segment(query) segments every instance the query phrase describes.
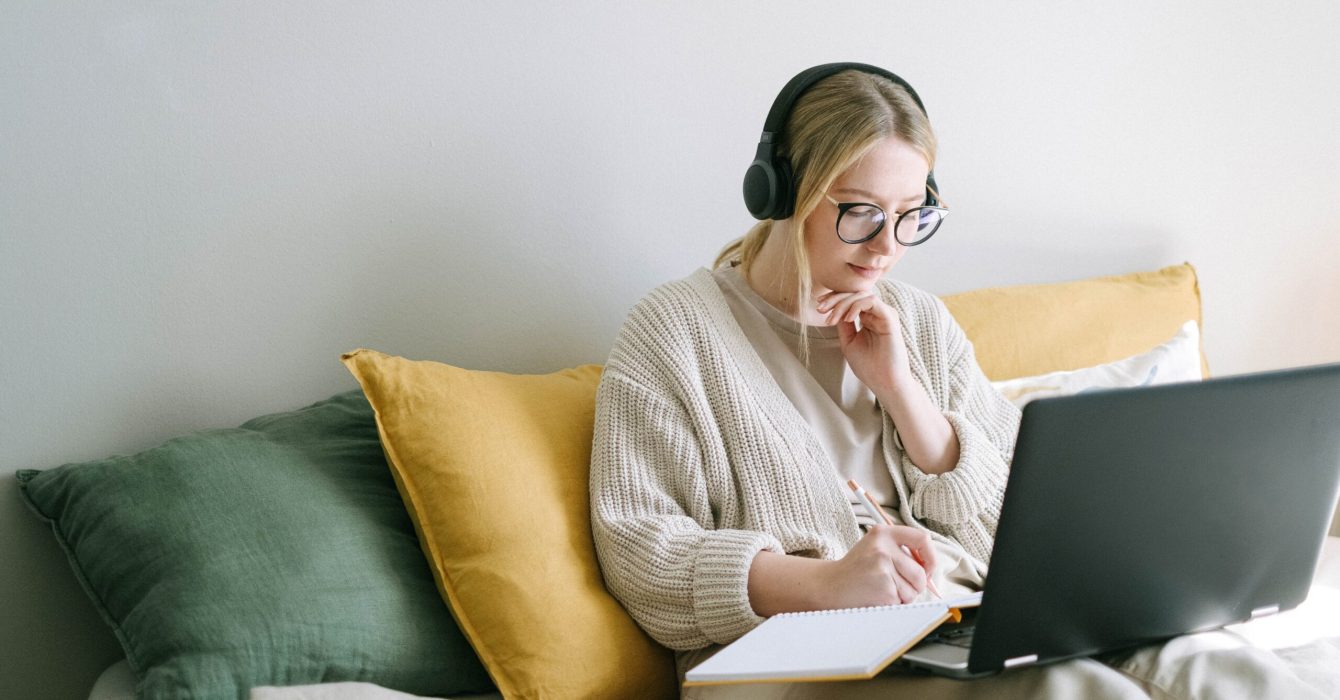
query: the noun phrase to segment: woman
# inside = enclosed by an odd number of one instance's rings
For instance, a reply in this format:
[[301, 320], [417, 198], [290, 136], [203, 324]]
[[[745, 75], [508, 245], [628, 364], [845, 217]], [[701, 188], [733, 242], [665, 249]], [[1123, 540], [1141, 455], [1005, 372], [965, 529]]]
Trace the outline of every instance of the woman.
[[[933, 589], [948, 597], [982, 588], [1019, 419], [1018, 411], [989, 386], [962, 331], [935, 296], [883, 277], [909, 249], [935, 235], [945, 215], [931, 176], [937, 144], [920, 101], [907, 83], [881, 69], [857, 64], [830, 64], [805, 71], [785, 87], [768, 119], [758, 158], [746, 179], [746, 204], [763, 221], [722, 251], [714, 267], [652, 290], [631, 312], [608, 359], [599, 389], [591, 479], [593, 532], [607, 586], [651, 637], [678, 652], [680, 674], [775, 613], [909, 602]], [[730, 686], [690, 689], [703, 697], [878, 695], [889, 692], [1037, 696], [1144, 697], [1154, 661], [1129, 654], [1102, 662], [1086, 659], [969, 682], [925, 677], [897, 670], [857, 683]], [[876, 524], [845, 484], [851, 478], [866, 488], [896, 524]]]

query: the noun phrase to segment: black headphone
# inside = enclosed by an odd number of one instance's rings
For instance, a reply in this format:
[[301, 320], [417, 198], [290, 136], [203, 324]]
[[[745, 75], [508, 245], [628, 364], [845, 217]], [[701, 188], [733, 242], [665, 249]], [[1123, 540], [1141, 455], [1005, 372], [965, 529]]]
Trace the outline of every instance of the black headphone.
[[[912, 86], [898, 76], [881, 68], [863, 63], [842, 62], [825, 64], [806, 69], [788, 82], [776, 98], [767, 117], [754, 160], [746, 172], [743, 189], [746, 206], [756, 219], [787, 219], [794, 213], [795, 185], [789, 160], [777, 154], [777, 146], [781, 139], [781, 133], [794, 104], [803, 93], [817, 82], [841, 71], [852, 69], [883, 77], [903, 87], [926, 115], [925, 106]], [[934, 193], [937, 189], [932, 171], [927, 178], [927, 192], [923, 206], [938, 206], [938, 201]]]

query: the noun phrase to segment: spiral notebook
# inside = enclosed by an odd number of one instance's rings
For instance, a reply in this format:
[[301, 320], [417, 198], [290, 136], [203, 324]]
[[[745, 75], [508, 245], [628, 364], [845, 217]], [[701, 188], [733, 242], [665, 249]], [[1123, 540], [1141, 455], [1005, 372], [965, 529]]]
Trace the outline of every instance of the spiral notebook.
[[899, 605], [777, 614], [687, 672], [685, 686], [759, 682], [790, 682], [867, 679], [873, 677], [918, 642], [947, 621], [959, 619], [958, 608], [980, 605], [980, 594], [953, 600]]

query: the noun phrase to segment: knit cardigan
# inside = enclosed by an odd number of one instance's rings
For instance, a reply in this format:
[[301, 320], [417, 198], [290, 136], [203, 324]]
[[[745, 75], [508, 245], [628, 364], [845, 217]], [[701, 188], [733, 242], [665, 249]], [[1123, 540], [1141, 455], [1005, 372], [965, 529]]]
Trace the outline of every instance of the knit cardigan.
[[[783, 393], [740, 328], [710, 271], [702, 268], [689, 277], [657, 287], [633, 308], [621, 329], [603, 373], [597, 395], [590, 481], [592, 532], [607, 588], [656, 641], [680, 651], [730, 642], [763, 621], [749, 606], [747, 583], [752, 559], [761, 550], [829, 559], [841, 559], [861, 535], [841, 479], [814, 433]], [[978, 367], [971, 344], [938, 298], [900, 282], [880, 281], [879, 294], [898, 312], [913, 374], [956, 431], [961, 457], [955, 468], [941, 475], [926, 475], [901, 451], [893, 423], [885, 412], [883, 450], [897, 493], [903, 522], [960, 543], [983, 575], [994, 538], [1020, 412], [995, 391]]]

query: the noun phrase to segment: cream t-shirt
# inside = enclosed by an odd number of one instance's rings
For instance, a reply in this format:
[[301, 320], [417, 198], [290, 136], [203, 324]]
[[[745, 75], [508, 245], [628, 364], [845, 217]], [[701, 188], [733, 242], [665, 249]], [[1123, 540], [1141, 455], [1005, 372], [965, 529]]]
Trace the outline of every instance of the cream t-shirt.
[[[896, 523], [902, 524], [897, 508], [897, 495], [889, 467], [882, 453], [883, 415], [874, 393], [855, 376], [842, 353], [836, 326], [811, 326], [805, 329], [809, 342], [809, 367], [800, 360], [801, 324], [770, 304], [749, 286], [737, 266], [725, 266], [712, 272], [735, 318], [776, 382], [811, 428], [833, 463], [835, 474], [854, 511], [858, 524], [867, 528], [875, 522], [846, 483], [851, 478], [868, 491]], [[959, 545], [936, 542], [936, 586], [947, 596], [980, 590], [984, 581], [978, 576], [965, 551]]]

